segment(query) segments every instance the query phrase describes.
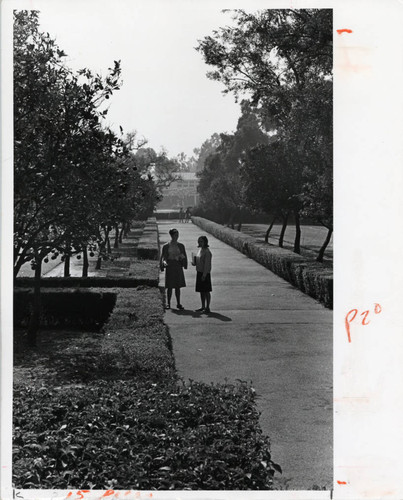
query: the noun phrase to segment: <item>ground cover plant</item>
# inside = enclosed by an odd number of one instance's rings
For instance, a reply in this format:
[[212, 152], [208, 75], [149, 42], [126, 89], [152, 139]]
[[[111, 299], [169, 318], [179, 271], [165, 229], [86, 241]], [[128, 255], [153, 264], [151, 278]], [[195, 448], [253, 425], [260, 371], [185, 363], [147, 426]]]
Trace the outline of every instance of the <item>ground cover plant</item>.
[[116, 293], [116, 305], [101, 332], [72, 330], [42, 330], [37, 350], [30, 350], [20, 343], [15, 351], [13, 461], [14, 484], [16, 488], [107, 489], [188, 489], [272, 489], [274, 472], [281, 469], [271, 459], [269, 439], [261, 434], [253, 389], [244, 383], [236, 385], [210, 385], [193, 382], [185, 384], [177, 378], [169, 333], [163, 319], [162, 294], [157, 288], [139, 287], [135, 289], [108, 289], [109, 293]]
[[253, 390], [245, 385], [210, 386], [193, 382], [188, 386], [171, 383], [159, 384], [132, 380], [108, 382], [101, 381], [84, 386], [68, 387], [17, 387], [14, 421], [14, 474], [19, 488], [114, 489], [266, 489], [270, 488], [275, 469], [279, 469], [271, 460], [269, 441], [260, 434]]

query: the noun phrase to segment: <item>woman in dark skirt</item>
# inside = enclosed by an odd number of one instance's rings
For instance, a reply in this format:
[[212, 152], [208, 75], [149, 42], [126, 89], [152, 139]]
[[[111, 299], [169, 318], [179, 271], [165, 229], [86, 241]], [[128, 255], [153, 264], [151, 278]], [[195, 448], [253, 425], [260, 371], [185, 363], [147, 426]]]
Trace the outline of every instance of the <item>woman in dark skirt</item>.
[[183, 244], [178, 242], [179, 233], [177, 229], [171, 229], [169, 233], [171, 237], [171, 241], [165, 244], [162, 248], [160, 263], [161, 270], [165, 270], [165, 287], [167, 290], [167, 309], [171, 308], [172, 289], [175, 289], [175, 294], [177, 302], [177, 308], [183, 311], [184, 307], [180, 304], [180, 288], [186, 287], [183, 269], [187, 269], [188, 262], [185, 247]]
[[195, 261], [191, 263], [196, 266], [197, 275], [196, 280], [196, 292], [200, 292], [201, 302], [201, 308], [197, 309], [198, 312], [210, 313], [210, 304], [212, 287], [211, 280], [212, 256], [211, 252], [209, 249], [208, 240], [206, 236], [200, 236], [198, 239], [198, 245], [199, 249], [198, 253], [195, 257]]

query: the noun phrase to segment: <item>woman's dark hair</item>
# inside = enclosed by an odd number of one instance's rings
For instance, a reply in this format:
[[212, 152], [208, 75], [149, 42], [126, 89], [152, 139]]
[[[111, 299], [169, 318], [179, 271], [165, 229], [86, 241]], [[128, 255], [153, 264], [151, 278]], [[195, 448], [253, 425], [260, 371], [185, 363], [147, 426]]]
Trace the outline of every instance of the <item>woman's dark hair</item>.
[[169, 236], [170, 234], [171, 238], [174, 233], [179, 233], [177, 229], [175, 228], [173, 228], [169, 230]]
[[199, 239], [202, 239], [204, 241], [205, 247], [206, 247], [210, 246], [208, 244], [208, 239], [207, 237], [203, 235], [204, 236], [200, 236]]

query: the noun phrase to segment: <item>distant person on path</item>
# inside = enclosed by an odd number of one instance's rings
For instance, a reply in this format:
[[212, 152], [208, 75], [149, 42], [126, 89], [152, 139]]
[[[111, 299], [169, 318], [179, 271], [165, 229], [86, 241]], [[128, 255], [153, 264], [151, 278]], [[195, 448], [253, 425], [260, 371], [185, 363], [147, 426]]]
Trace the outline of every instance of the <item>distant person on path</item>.
[[189, 222], [191, 215], [191, 207], [187, 207], [185, 214], [185, 222]]
[[183, 223], [184, 219], [184, 215], [185, 215], [182, 207], [180, 207], [179, 214], [179, 222], [182, 223]]
[[200, 292], [201, 302], [201, 307], [195, 311], [199, 312], [210, 313], [210, 304], [212, 287], [211, 280], [212, 256], [208, 243], [208, 239], [205, 235], [198, 238], [198, 244], [199, 250], [196, 256], [192, 260], [192, 265], [196, 266], [197, 275], [196, 280], [196, 292]]
[[167, 290], [167, 303], [166, 308], [171, 309], [172, 289], [175, 289], [175, 294], [177, 302], [177, 308], [183, 311], [184, 307], [180, 304], [180, 288], [186, 287], [183, 269], [187, 269], [188, 263], [185, 247], [183, 244], [178, 242], [179, 233], [177, 229], [174, 228], [169, 231], [171, 237], [171, 241], [165, 244], [162, 248], [160, 263], [160, 268], [162, 272], [165, 268], [165, 287]]

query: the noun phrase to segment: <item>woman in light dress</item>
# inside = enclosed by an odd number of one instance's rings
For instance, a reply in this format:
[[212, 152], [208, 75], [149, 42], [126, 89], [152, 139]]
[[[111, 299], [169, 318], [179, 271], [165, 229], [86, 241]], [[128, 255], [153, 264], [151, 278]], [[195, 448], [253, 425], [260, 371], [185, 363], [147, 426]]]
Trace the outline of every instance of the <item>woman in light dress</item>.
[[165, 269], [165, 287], [167, 291], [167, 303], [166, 308], [170, 310], [171, 306], [172, 290], [175, 289], [175, 295], [177, 302], [177, 309], [182, 310], [185, 308], [181, 305], [180, 296], [180, 289], [187, 286], [186, 285], [183, 269], [187, 269], [188, 263], [185, 247], [183, 244], [178, 242], [179, 234], [177, 229], [174, 228], [169, 231], [171, 237], [171, 241], [165, 244], [162, 248], [160, 263], [161, 271]]
[[196, 268], [197, 274], [195, 291], [200, 293], [201, 303], [201, 308], [197, 309], [197, 312], [210, 313], [210, 305], [212, 288], [211, 279], [212, 258], [212, 254], [209, 248], [207, 236], [200, 236], [198, 239], [198, 244], [199, 250], [192, 263]]

